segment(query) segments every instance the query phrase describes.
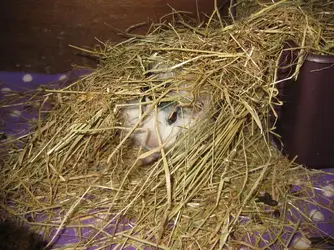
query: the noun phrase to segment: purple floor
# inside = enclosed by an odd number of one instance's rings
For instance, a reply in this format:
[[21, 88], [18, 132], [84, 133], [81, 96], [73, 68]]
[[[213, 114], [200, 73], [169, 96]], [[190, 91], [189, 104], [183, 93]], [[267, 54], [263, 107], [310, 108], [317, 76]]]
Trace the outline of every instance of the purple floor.
[[[46, 85], [57, 88], [74, 80], [81, 75], [87, 73], [87, 71], [75, 71], [67, 73], [50, 75], [40, 74], [32, 74], [21, 72], [0, 72], [0, 101], [4, 96], [14, 92], [30, 92], [35, 90], [42, 85]], [[299, 207], [304, 207], [311, 211], [314, 216], [313, 222], [320, 230], [322, 236], [327, 236], [334, 237], [334, 215], [329, 211], [334, 209], [333, 197], [334, 191], [334, 175], [323, 175], [313, 182], [317, 195], [315, 199], [317, 205], [306, 202]], [[10, 107], [0, 106], [0, 140], [4, 141], [7, 138], [24, 135], [29, 129], [29, 120], [38, 118], [38, 109], [31, 106], [28, 113], [26, 110], [26, 103], [21, 105], [20, 103], [25, 102], [24, 97], [14, 105], [10, 105]], [[57, 244], [60, 245], [77, 242], [78, 240], [72, 230], [68, 229], [60, 232], [57, 238]], [[327, 169], [326, 171], [334, 173], [334, 169]], [[83, 234], [87, 233], [89, 229], [83, 230]], [[296, 191], [299, 187], [295, 187]]]

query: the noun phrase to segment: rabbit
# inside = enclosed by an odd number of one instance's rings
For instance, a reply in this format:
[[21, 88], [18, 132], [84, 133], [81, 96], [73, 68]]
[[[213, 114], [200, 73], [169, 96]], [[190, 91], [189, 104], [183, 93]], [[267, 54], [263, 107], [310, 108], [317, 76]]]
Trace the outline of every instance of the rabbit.
[[[133, 132], [130, 136], [136, 143], [141, 146], [147, 151], [152, 151], [152, 154], [141, 160], [143, 164], [149, 164], [161, 158], [159, 136], [164, 150], [167, 151], [173, 147], [181, 133], [195, 124], [198, 119], [204, 116], [210, 105], [210, 96], [207, 94], [203, 94], [195, 101], [190, 92], [187, 88], [187, 84], [182, 84], [175, 90], [169, 92], [166, 97], [180, 97], [187, 100], [191, 105], [185, 106], [175, 102], [166, 102], [158, 104], [155, 110], [154, 107], [141, 121], [138, 127], [139, 129]], [[140, 99], [131, 101], [128, 106], [123, 106], [120, 110], [124, 122], [124, 126], [131, 129], [136, 124], [147, 109], [152, 108], [148, 103], [153, 99], [147, 96], [143, 98], [145, 102], [141, 104]], [[170, 66], [165, 62], [164, 58], [155, 54], [149, 59], [154, 61], [149, 67], [150, 69], [148, 75], [163, 81], [169, 79], [173, 79], [176, 75], [178, 71], [171, 71]], [[148, 87], [141, 90], [147, 92]], [[150, 70], [160, 70], [153, 73]], [[164, 86], [170, 86], [170, 83]]]
[[11, 219], [5, 219], [0, 222], [0, 250], [38, 250], [51, 249], [51, 247], [46, 248], [47, 242], [43, 241], [41, 236], [36, 233], [31, 231], [23, 225]]
[[[195, 125], [197, 120], [203, 116], [208, 105], [204, 98], [204, 103], [196, 103], [196, 105], [188, 107], [182, 107], [173, 102], [169, 102], [158, 104], [156, 109], [152, 109], [139, 123], [138, 130], [133, 132], [130, 136], [135, 142], [137, 144], [141, 146], [147, 151], [149, 151], [160, 148], [159, 139], [160, 136], [162, 146], [166, 152], [175, 145], [179, 135], [187, 129]], [[138, 100], [130, 102], [130, 104], [120, 109], [121, 115], [123, 119], [123, 125], [128, 128], [132, 128], [152, 104], [142, 104]], [[160, 150], [155, 150], [158, 151], [141, 160], [143, 164], [147, 165], [156, 161], [161, 157]], [[144, 101], [150, 101], [147, 97]]]

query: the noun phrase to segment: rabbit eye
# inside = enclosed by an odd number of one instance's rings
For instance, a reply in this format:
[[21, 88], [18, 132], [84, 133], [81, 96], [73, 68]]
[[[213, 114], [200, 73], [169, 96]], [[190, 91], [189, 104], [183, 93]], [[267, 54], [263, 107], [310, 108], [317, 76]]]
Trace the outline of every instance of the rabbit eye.
[[169, 116], [167, 119], [167, 123], [170, 125], [176, 122], [178, 113], [178, 109], [175, 109]]

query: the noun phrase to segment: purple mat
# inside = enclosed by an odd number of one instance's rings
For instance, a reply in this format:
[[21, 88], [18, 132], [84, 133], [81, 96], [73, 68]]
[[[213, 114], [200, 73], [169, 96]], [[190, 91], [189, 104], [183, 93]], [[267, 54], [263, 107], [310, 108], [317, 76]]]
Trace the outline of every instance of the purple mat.
[[[334, 211], [334, 175], [329, 175], [323, 174], [314, 179], [314, 186], [316, 190], [316, 197], [312, 197], [309, 201], [301, 200], [296, 209], [303, 211], [311, 211], [313, 220], [308, 222], [315, 225], [320, 230], [313, 235], [318, 236], [320, 231], [320, 236], [334, 237], [334, 215], [330, 211]], [[14, 92], [31, 92], [35, 91], [42, 85], [47, 85], [48, 87], [57, 88], [64, 86], [70, 82], [75, 80], [80, 76], [89, 72], [85, 70], [75, 71], [62, 74], [47, 75], [45, 74], [32, 74], [21, 72], [0, 72], [0, 99]], [[0, 138], [2, 141], [9, 140], [10, 137], [17, 137], [26, 134], [29, 130], [29, 121], [38, 118], [38, 107], [34, 107], [33, 103], [27, 106], [27, 101], [22, 94], [22, 98], [8, 106], [0, 106]], [[66, 245], [80, 241], [72, 229], [65, 229], [57, 233], [57, 246]], [[293, 212], [286, 216], [292, 221], [304, 220]], [[84, 228], [81, 235], [84, 237], [90, 234], [90, 228]], [[334, 168], [325, 170], [334, 174]], [[289, 237], [289, 229], [286, 229], [286, 237]], [[298, 186], [294, 186], [293, 190], [298, 192]], [[94, 219], [86, 222], [87, 223], [94, 224]], [[52, 237], [56, 231], [56, 229], [51, 236]], [[108, 249], [113, 248], [110, 245]], [[127, 250], [132, 248], [123, 248]], [[294, 237], [298, 238], [299, 234]], [[279, 245], [277, 249], [281, 249]], [[307, 232], [311, 234], [314, 232]]]

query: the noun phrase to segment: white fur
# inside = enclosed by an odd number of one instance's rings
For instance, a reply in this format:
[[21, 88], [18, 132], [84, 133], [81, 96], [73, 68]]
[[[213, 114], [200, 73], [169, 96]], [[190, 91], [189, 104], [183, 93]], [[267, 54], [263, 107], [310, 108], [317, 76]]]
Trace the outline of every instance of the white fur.
[[[183, 129], [187, 129], [194, 124], [194, 119], [187, 109], [187, 112], [184, 107], [182, 111], [178, 112], [177, 120], [173, 124], [169, 125], [167, 122], [168, 116], [172, 113], [174, 106], [169, 106], [171, 107], [158, 108], [157, 112], [154, 108], [147, 116], [146, 118], [142, 120], [138, 128], [142, 129], [133, 133], [132, 137], [138, 144], [142, 146], [147, 150], [151, 150], [160, 146], [158, 137], [160, 134], [161, 142], [164, 146], [164, 149], [168, 150], [174, 145], [177, 139], [177, 136], [181, 134]], [[121, 111], [124, 118], [124, 123], [125, 127], [131, 128], [137, 123], [141, 116], [146, 110], [149, 106], [142, 105], [142, 113], [140, 109], [140, 104], [136, 105], [130, 105], [127, 107], [122, 109]]]

